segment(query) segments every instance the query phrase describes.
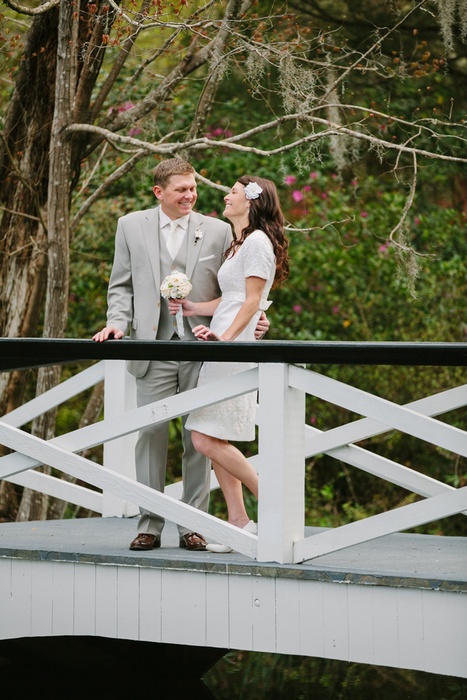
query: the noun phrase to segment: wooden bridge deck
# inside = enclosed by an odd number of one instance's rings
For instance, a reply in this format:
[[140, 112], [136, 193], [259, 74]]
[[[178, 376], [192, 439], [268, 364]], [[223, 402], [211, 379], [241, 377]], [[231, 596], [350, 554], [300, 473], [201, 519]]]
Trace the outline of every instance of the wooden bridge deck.
[[[260, 563], [236, 552], [221, 554], [205, 552], [189, 552], [178, 547], [178, 534], [175, 525], [167, 522], [162, 538], [162, 548], [147, 552], [129, 551], [128, 546], [136, 532], [137, 518], [98, 518], [17, 523], [2, 523], [0, 530], [0, 558], [86, 563], [184, 570], [222, 574], [232, 573], [270, 577], [408, 588], [439, 590], [467, 593], [467, 537], [451, 537], [410, 534], [394, 534], [316, 558], [301, 564]], [[306, 536], [320, 532], [324, 529], [307, 527]]]

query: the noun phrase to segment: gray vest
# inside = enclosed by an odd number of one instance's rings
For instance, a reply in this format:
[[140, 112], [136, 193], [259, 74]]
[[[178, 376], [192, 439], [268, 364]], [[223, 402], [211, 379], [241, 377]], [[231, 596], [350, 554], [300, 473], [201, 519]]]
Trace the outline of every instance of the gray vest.
[[[185, 233], [181, 246], [174, 260], [172, 260], [167, 248], [164, 236], [160, 235], [160, 263], [161, 281], [175, 270], [186, 273], [186, 266], [188, 246], [188, 235]], [[161, 340], [170, 340], [174, 334], [177, 339], [176, 324], [175, 316], [169, 313], [167, 300], [161, 297], [161, 310], [156, 339]], [[196, 340], [186, 318], [184, 318], [184, 326], [185, 334], [182, 338], [183, 341]]]

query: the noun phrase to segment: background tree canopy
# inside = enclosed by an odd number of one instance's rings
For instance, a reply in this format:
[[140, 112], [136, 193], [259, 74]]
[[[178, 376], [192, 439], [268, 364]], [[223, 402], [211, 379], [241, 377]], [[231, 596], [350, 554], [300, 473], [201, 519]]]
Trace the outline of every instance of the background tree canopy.
[[[286, 285], [272, 294], [270, 339], [459, 341], [465, 339], [467, 177], [466, 173], [467, 17], [465, 1], [296, 0], [269, 2], [260, 0], [174, 1], [156, 0], [87, 2], [8, 0], [0, 17], [1, 75], [0, 205], [0, 325], [2, 336], [89, 337], [105, 323], [106, 297], [117, 217], [129, 211], [154, 205], [151, 171], [159, 159], [178, 155], [192, 160], [199, 177], [198, 210], [220, 216], [224, 193], [242, 173], [256, 173], [276, 181], [288, 223], [292, 273]], [[310, 522], [325, 524], [358, 517], [402, 501], [407, 496], [331, 464], [324, 455], [308, 466], [308, 511]], [[457, 369], [355, 368], [321, 369], [400, 403], [463, 381]], [[394, 458], [457, 485], [465, 484], [465, 465], [429, 448], [415, 455], [408, 441], [394, 435], [372, 445]], [[0, 375], [0, 403], [3, 413], [60, 381], [60, 368]], [[64, 515], [65, 507], [2, 482], [0, 490], [0, 519], [31, 519]], [[79, 403], [34, 422], [30, 430], [45, 437], [76, 427], [87, 407]], [[325, 429], [347, 417], [341, 411], [309, 402], [307, 419]], [[86, 418], [97, 419], [101, 406], [98, 392], [89, 397]], [[173, 425], [172, 477], [178, 470], [178, 427]], [[223, 507], [213, 499], [213, 510]]]

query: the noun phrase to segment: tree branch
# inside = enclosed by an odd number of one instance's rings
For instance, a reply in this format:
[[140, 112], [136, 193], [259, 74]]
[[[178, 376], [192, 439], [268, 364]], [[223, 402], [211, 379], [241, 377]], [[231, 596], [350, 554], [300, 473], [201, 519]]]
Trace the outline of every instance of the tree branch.
[[13, 0], [4, 0], [5, 4], [13, 10], [19, 13], [31, 16], [43, 14], [53, 8], [59, 6], [61, 0], [49, 0], [36, 8], [31, 8], [25, 7], [19, 4]]
[[115, 182], [132, 170], [137, 161], [148, 155], [147, 150], [140, 150], [133, 154], [129, 159], [113, 172], [111, 174], [86, 200], [72, 219], [70, 226], [70, 236], [74, 235], [83, 217], [95, 202], [100, 199], [106, 190]]
[[[156, 144], [115, 133], [101, 127], [85, 124], [73, 124], [66, 128], [67, 133], [87, 132], [96, 134], [112, 143], [124, 143], [149, 152], [166, 156], [175, 154], [186, 149], [200, 150], [225, 148], [265, 156], [277, 155], [294, 149], [301, 145], [333, 136], [344, 135], [368, 142], [371, 146], [403, 153], [415, 154], [432, 159], [452, 162], [467, 163], [467, 158], [445, 155], [392, 142], [332, 123], [325, 119], [310, 115], [294, 114], [279, 117], [274, 120], [227, 139], [216, 140], [205, 137], [196, 138], [189, 141], [174, 143], [161, 143]], [[305, 121], [311, 124], [325, 126], [327, 130], [309, 134], [278, 148], [264, 149], [252, 146], [244, 146], [236, 142], [244, 140], [251, 136], [277, 127], [281, 124], [290, 121]]]

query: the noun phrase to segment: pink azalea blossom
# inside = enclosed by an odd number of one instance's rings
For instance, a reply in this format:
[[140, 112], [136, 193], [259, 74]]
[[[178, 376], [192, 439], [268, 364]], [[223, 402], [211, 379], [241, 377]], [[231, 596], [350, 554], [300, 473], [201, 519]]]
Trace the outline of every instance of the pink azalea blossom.
[[134, 103], [128, 102], [127, 102], [118, 107], [118, 112], [124, 112], [134, 107], [135, 106]]
[[133, 128], [129, 130], [129, 136], [136, 136], [142, 133], [141, 129], [137, 128]]
[[321, 199], [326, 199], [328, 195], [327, 194], [326, 192], [322, 192], [321, 195]]
[[318, 172], [314, 171], [309, 174], [310, 179], [314, 179], [318, 178]]
[[414, 220], [414, 224], [418, 226], [421, 222], [421, 219], [419, 217], [415, 217]]
[[340, 311], [340, 307], [338, 305], [334, 305], [336, 306], [333, 306], [332, 311], [333, 315], [337, 315], [339, 312]]
[[295, 202], [297, 202], [297, 203], [302, 201], [304, 197], [303, 198], [303, 193], [299, 190], [294, 190], [292, 193], [292, 197]]
[[285, 184], [290, 185], [296, 182], [296, 177], [292, 175], [286, 175], [284, 179]]
[[298, 314], [300, 314], [302, 311], [302, 306], [298, 304], [293, 306], [293, 311]]
[[209, 127], [209, 131], [204, 135], [208, 138], [228, 138], [232, 136], [232, 132], [230, 130], [219, 127]]
[[305, 192], [307, 192], [311, 191], [311, 186], [309, 185], [304, 185], [303, 190]]
[[363, 211], [359, 213], [362, 218], [367, 218], [368, 216], [368, 212], [364, 211]]
[[317, 420], [315, 415], [311, 415], [310, 418], [310, 423], [314, 425], [315, 423], [316, 425]]

